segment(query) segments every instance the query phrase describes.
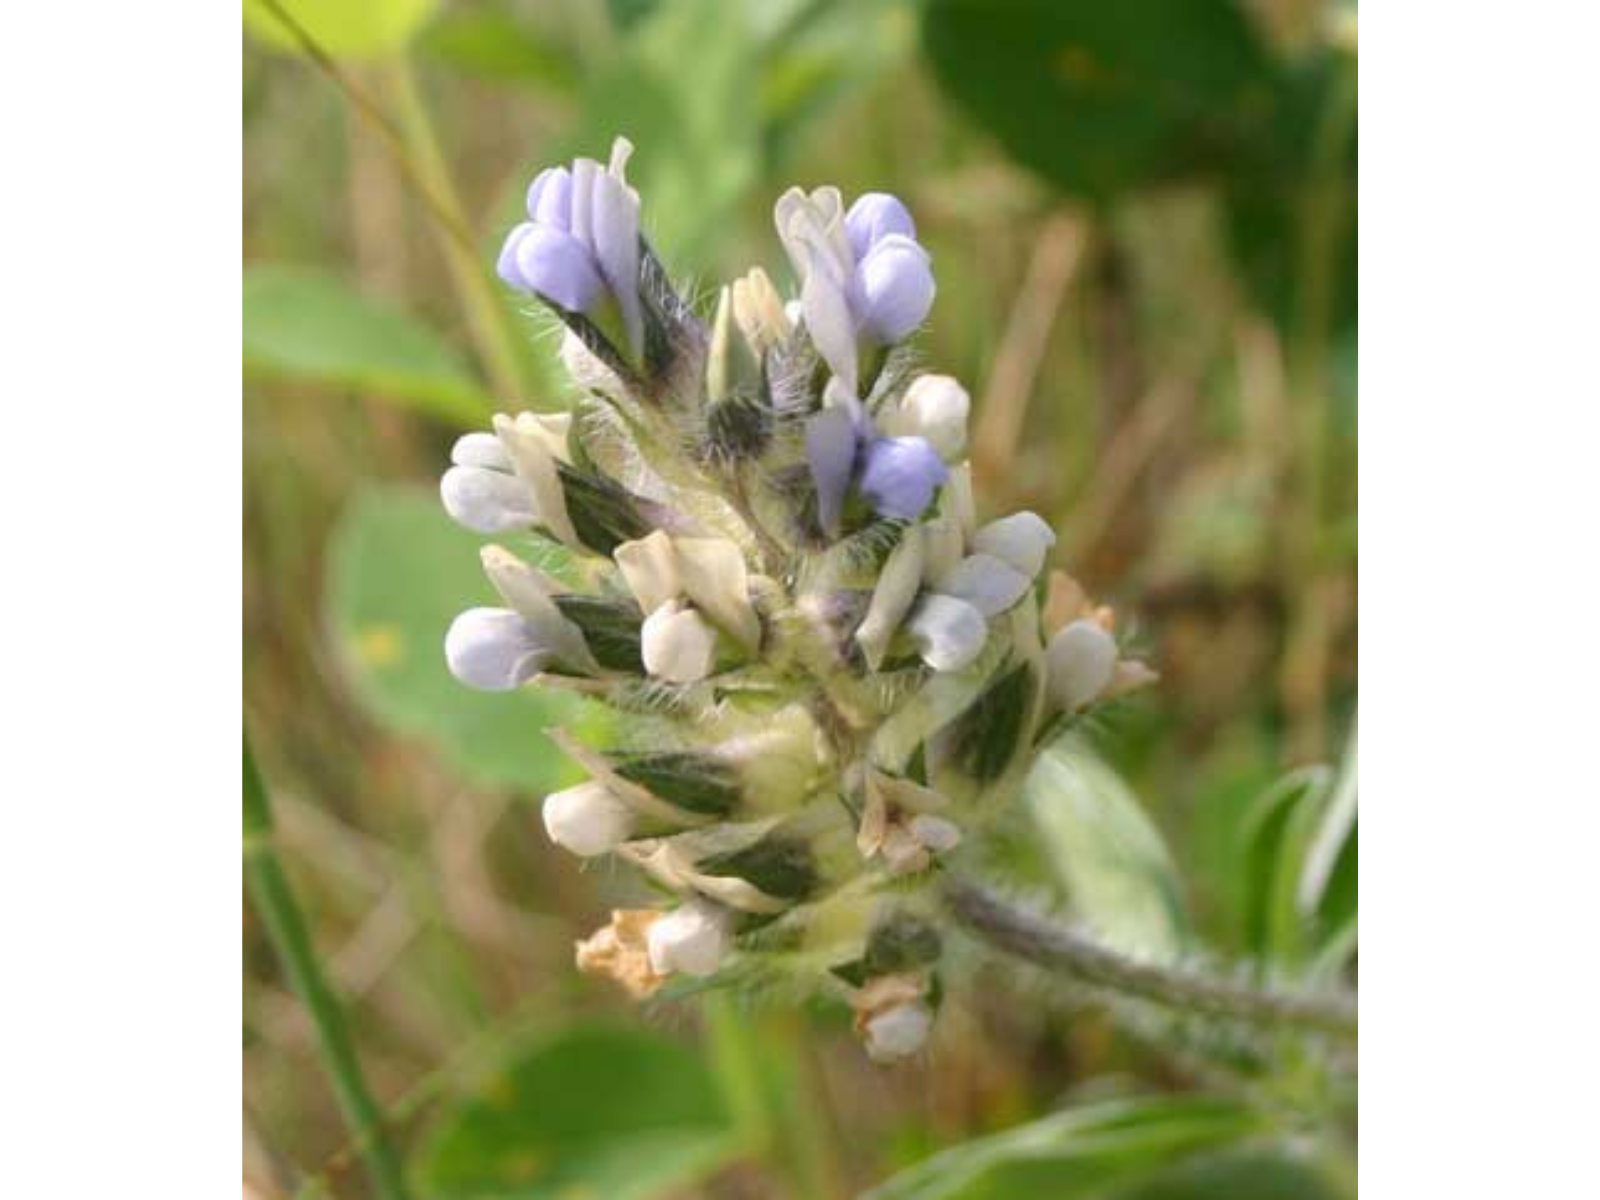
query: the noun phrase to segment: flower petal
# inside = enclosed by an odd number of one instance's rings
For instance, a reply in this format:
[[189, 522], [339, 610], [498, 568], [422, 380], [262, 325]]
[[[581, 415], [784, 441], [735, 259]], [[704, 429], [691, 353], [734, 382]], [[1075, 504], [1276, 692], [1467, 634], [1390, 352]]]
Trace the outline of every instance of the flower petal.
[[571, 522], [556, 466], [557, 459], [551, 448], [552, 427], [540, 418], [548, 415], [523, 412], [514, 419], [504, 414], [496, 414], [493, 420], [494, 429], [512, 461], [519, 478], [524, 481], [532, 494], [537, 521], [565, 544], [574, 548], [583, 548]]
[[1048, 691], [1057, 704], [1070, 713], [1094, 700], [1114, 679], [1118, 653], [1115, 641], [1096, 621], [1081, 618], [1065, 626], [1050, 639], [1046, 649]]
[[626, 182], [622, 169], [633, 146], [623, 138], [618, 138], [614, 144], [612, 169], [595, 177], [592, 188], [590, 224], [592, 247], [601, 275], [617, 302], [632, 353], [636, 358], [643, 350], [643, 316], [638, 290], [640, 253], [639, 240], [639, 196]]
[[695, 896], [652, 924], [647, 935], [648, 954], [652, 970], [661, 975], [680, 973], [698, 977], [711, 975], [719, 968], [730, 947], [728, 913], [722, 907]]
[[563, 666], [589, 675], [597, 675], [602, 672], [590, 651], [581, 629], [565, 617], [552, 599], [553, 583], [539, 571], [504, 548], [496, 545], [487, 545], [480, 550], [480, 559], [487, 577], [501, 598], [536, 631], [541, 641], [550, 647], [552, 657]]
[[998, 558], [981, 552], [962, 559], [953, 569], [933, 582], [939, 592], [968, 602], [986, 617], [996, 616], [1012, 607], [1028, 592], [1031, 582], [1028, 577]]
[[958, 463], [966, 454], [970, 396], [957, 380], [947, 375], [924, 374], [915, 380], [898, 405], [889, 407], [879, 416], [878, 423], [883, 433], [892, 436], [919, 436], [927, 440], [946, 463]]
[[869, 192], [858, 197], [846, 214], [845, 223], [852, 249], [857, 261], [866, 256], [874, 244], [889, 234], [900, 234], [912, 239], [916, 237], [915, 224], [909, 211], [899, 199], [889, 193]]
[[915, 600], [921, 586], [925, 555], [925, 544], [921, 529], [913, 527], [906, 530], [882, 567], [866, 614], [854, 636], [872, 670], [879, 670], [889, 644]]
[[613, 556], [630, 590], [640, 605], [641, 610], [647, 615], [681, 594], [683, 589], [679, 573], [677, 555], [671, 539], [665, 532], [656, 529], [644, 538], [623, 543], [616, 548]]
[[867, 446], [859, 484], [860, 490], [879, 514], [911, 520], [920, 517], [930, 504], [938, 488], [950, 474], [939, 456], [925, 439], [918, 437], [880, 438]]
[[523, 290], [532, 292], [569, 311], [587, 312], [597, 304], [604, 290], [604, 283], [592, 255], [585, 245], [567, 232], [540, 224], [531, 224], [517, 242], [514, 253], [515, 277], [509, 277], [502, 270], [502, 277]]
[[556, 166], [541, 171], [530, 184], [526, 199], [526, 209], [530, 220], [557, 229], [570, 232], [571, 214], [572, 180], [570, 171], [564, 167]]
[[509, 474], [515, 469], [501, 442], [494, 434], [485, 432], [474, 432], [461, 436], [453, 445], [450, 456], [453, 464], [460, 466], [474, 466], [487, 468]]
[[444, 508], [456, 522], [479, 534], [497, 534], [526, 530], [539, 521], [533, 495], [526, 482], [514, 475], [478, 466], [456, 466], [447, 470], [441, 479], [440, 492]]
[[445, 639], [445, 653], [450, 672], [461, 682], [478, 690], [493, 691], [513, 690], [542, 670], [549, 656], [549, 649], [536, 637], [536, 631], [519, 615], [511, 610], [479, 607], [465, 611], [452, 622]]
[[686, 606], [681, 601], [673, 600], [656, 609], [641, 626], [641, 655], [649, 675], [677, 683], [695, 683], [712, 674], [715, 669], [717, 630], [694, 609]]
[[1032, 511], [1022, 511], [991, 522], [978, 529], [973, 538], [974, 549], [1002, 560], [1031, 579], [1037, 576], [1042, 569], [1046, 555], [1058, 539], [1046, 521]]
[[818, 520], [823, 530], [832, 538], [838, 535], [844, 502], [853, 472], [857, 450], [857, 433], [855, 421], [846, 406], [824, 408], [806, 422], [806, 453], [816, 491]]
[[632, 809], [600, 782], [592, 780], [548, 795], [542, 807], [543, 823], [552, 842], [582, 857], [592, 857], [608, 852], [632, 836], [637, 822]]
[[720, 626], [746, 648], [753, 651], [759, 646], [761, 633], [760, 621], [749, 599], [747, 566], [742, 553], [731, 540], [720, 538], [679, 538], [674, 541], [683, 592], [703, 614]]
[[858, 370], [855, 322], [845, 291], [845, 281], [836, 275], [815, 246], [808, 244], [806, 253], [812, 266], [806, 274], [801, 290], [801, 306], [807, 333], [818, 352], [851, 395], [858, 391]]
[[532, 291], [531, 287], [522, 275], [517, 259], [517, 253], [522, 241], [536, 228], [532, 221], [520, 223], [512, 228], [505, 239], [498, 257], [496, 269], [498, 276], [509, 286], [517, 290], [527, 292]]
[[918, 602], [907, 625], [924, 661], [936, 671], [953, 672], [970, 665], [982, 650], [989, 630], [982, 614], [969, 603], [946, 595], [927, 594]]
[[892, 344], [905, 338], [926, 319], [936, 292], [929, 257], [920, 245], [903, 235], [891, 234], [879, 241], [857, 267], [854, 280], [857, 302], [856, 315], [865, 332], [881, 344]]

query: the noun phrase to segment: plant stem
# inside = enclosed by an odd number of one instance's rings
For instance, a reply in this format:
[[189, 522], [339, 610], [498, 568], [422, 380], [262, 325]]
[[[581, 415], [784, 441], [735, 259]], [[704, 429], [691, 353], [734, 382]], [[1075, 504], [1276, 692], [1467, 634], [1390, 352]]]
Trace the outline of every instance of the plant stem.
[[712, 993], [706, 996], [702, 1005], [714, 1074], [746, 1151], [758, 1160], [765, 1158], [773, 1145], [773, 1130], [763, 1093], [760, 1068], [748, 1018], [736, 1012], [727, 996]]
[[397, 125], [278, 0], [261, 0], [262, 5], [285, 29], [313, 63], [341, 92], [357, 114], [379, 134], [407, 184], [421, 201], [433, 224], [466, 314], [475, 348], [491, 383], [509, 407], [525, 400], [527, 373], [502, 306], [480, 262], [480, 249], [463, 215], [463, 207], [426, 110], [405, 60], [395, 62], [393, 75], [403, 120]]
[[449, 218], [437, 231], [476, 346], [492, 384], [505, 404], [523, 407], [528, 380], [525, 363], [510, 328], [505, 306], [489, 281], [479, 247], [461, 233], [468, 228], [459, 194], [438, 140], [430, 113], [408, 62], [402, 57], [393, 62], [391, 76], [400, 118], [400, 132], [419, 177]]
[[272, 840], [273, 830], [270, 802], [245, 736], [243, 759], [244, 870], [252, 900], [291, 986], [305, 1006], [318, 1032], [321, 1057], [376, 1194], [381, 1200], [405, 1200], [406, 1192], [398, 1159], [385, 1134], [381, 1114], [367, 1086], [340, 1003], [326, 981], [299, 906], [281, 866]]
[[1204, 1013], [1268, 1027], [1296, 1027], [1354, 1040], [1357, 1034], [1357, 1016], [1353, 1000], [1347, 996], [1310, 995], [1255, 989], [1176, 968], [1133, 959], [1084, 935], [1029, 912], [1014, 907], [981, 885], [954, 879], [945, 885], [945, 899], [955, 916], [972, 932], [1001, 950], [1044, 967], [1072, 975], [1086, 983], [1176, 1009]]

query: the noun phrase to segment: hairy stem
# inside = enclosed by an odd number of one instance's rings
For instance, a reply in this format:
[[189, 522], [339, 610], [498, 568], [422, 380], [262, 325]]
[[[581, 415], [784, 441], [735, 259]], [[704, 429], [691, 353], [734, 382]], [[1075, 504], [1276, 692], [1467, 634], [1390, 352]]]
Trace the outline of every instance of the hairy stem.
[[290, 984], [305, 1005], [317, 1031], [322, 1060], [379, 1200], [405, 1200], [406, 1194], [399, 1161], [384, 1132], [381, 1114], [366, 1084], [341, 1005], [327, 983], [300, 908], [279, 861], [272, 839], [271, 805], [246, 738], [243, 755], [243, 795], [244, 871], [252, 900]]
[[1357, 1037], [1357, 1016], [1353, 999], [1343, 996], [1308, 995], [1250, 988], [1190, 971], [1133, 959], [1094, 940], [1033, 913], [1018, 909], [979, 884], [953, 879], [944, 888], [946, 902], [959, 921], [988, 944], [1040, 966], [1072, 976], [1088, 984], [1173, 1008], [1243, 1021], [1257, 1026], [1301, 1028], [1352, 1040]]

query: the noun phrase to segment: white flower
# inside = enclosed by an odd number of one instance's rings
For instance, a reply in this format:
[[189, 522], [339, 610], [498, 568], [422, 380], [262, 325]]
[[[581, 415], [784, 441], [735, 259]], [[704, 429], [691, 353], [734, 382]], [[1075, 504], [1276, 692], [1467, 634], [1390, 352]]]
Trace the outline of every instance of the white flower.
[[906, 531], [883, 565], [866, 614], [854, 635], [871, 669], [878, 670], [891, 640], [914, 602], [922, 582], [925, 546], [921, 531], [914, 527]]
[[1098, 697], [1112, 681], [1117, 664], [1118, 652], [1114, 639], [1092, 619], [1080, 619], [1065, 626], [1050, 639], [1046, 649], [1048, 691], [1057, 704], [1068, 712], [1074, 711]]
[[538, 515], [533, 496], [526, 483], [515, 474], [511, 458], [498, 438], [482, 432], [463, 435], [451, 450], [452, 467], [445, 472], [440, 484], [441, 498], [449, 516], [475, 533], [496, 534], [528, 529], [537, 521]]
[[571, 419], [569, 414], [537, 414], [524, 411], [514, 419], [504, 414], [496, 414], [493, 421], [495, 431], [518, 475], [531, 493], [536, 522], [545, 526], [562, 542], [574, 548], [581, 545], [567, 511], [565, 496], [557, 470], [557, 461], [567, 461], [566, 434]]
[[998, 615], [1015, 605], [1029, 590], [1031, 579], [993, 555], [978, 553], [964, 558], [951, 570], [933, 582], [938, 592], [968, 602], [985, 617]]
[[863, 1028], [866, 1048], [869, 1055], [875, 1062], [891, 1062], [911, 1056], [923, 1047], [931, 1030], [933, 1018], [931, 1010], [922, 1001], [910, 1001], [884, 1009], [868, 1019]]
[[701, 977], [713, 974], [720, 966], [729, 949], [729, 914], [725, 909], [699, 897], [693, 897], [652, 924], [647, 935], [649, 960], [653, 971], [662, 975], [680, 973]]
[[651, 675], [677, 683], [692, 683], [704, 679], [714, 671], [716, 659], [717, 631], [697, 611], [677, 600], [671, 600], [657, 608], [644, 622], [641, 628], [641, 649], [644, 665]]
[[539, 631], [516, 612], [506, 609], [481, 607], [466, 610], [452, 622], [445, 639], [446, 659], [452, 674], [465, 685], [484, 691], [505, 691], [514, 689], [543, 670], [552, 655], [548, 639], [539, 636]]
[[1046, 555], [1057, 539], [1052, 529], [1041, 517], [1030, 511], [1023, 511], [991, 522], [978, 529], [973, 538], [974, 551], [991, 555], [1005, 562], [1031, 579], [1037, 576], [1042, 569]]
[[648, 615], [683, 592], [678, 572], [677, 556], [669, 535], [657, 529], [644, 538], [623, 543], [614, 550], [614, 558], [630, 590], [639, 603], [642, 612]]
[[924, 661], [936, 671], [949, 672], [958, 671], [971, 664], [982, 650], [988, 631], [983, 615], [968, 602], [945, 595], [929, 594], [921, 599], [913, 611], [907, 627]]
[[540, 632], [551, 647], [553, 657], [564, 665], [588, 674], [600, 674], [600, 668], [593, 658], [581, 630], [564, 616], [551, 598], [554, 586], [542, 573], [500, 546], [488, 545], [480, 549], [480, 558], [487, 578], [508, 605]]
[[754, 650], [760, 641], [760, 621], [749, 600], [747, 566], [743, 555], [733, 542], [722, 538], [677, 538], [673, 542], [677, 555], [677, 568], [683, 591], [696, 607], [749, 650]]
[[897, 405], [880, 414], [876, 423], [886, 436], [919, 436], [928, 441], [947, 465], [958, 463], [965, 456], [970, 397], [958, 381], [948, 375], [924, 374], [915, 380]]
[[590, 781], [549, 795], [544, 802], [542, 814], [546, 831], [553, 842], [582, 857], [591, 857], [608, 852], [632, 836], [636, 821], [633, 811], [600, 782]]

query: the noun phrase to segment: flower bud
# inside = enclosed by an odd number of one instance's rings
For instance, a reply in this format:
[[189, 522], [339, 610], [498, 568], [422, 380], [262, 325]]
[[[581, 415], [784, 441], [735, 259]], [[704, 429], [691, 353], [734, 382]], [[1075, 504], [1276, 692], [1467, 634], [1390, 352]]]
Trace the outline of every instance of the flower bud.
[[699, 897], [693, 897], [651, 925], [647, 936], [649, 960], [653, 971], [662, 975], [681, 973], [698, 977], [711, 975], [719, 968], [730, 947], [729, 918], [727, 910]]
[[697, 608], [748, 650], [754, 650], [760, 641], [760, 621], [749, 599], [747, 566], [743, 555], [732, 541], [722, 538], [678, 538], [673, 541], [683, 592]]
[[970, 398], [966, 390], [952, 376], [923, 374], [914, 381], [899, 403], [878, 419], [884, 434], [917, 436], [926, 440], [947, 464], [959, 462], [966, 452]]
[[883, 565], [866, 614], [854, 634], [871, 669], [879, 669], [890, 642], [915, 600], [921, 584], [925, 558], [925, 541], [920, 528], [908, 528]]
[[854, 282], [859, 296], [857, 317], [864, 332], [882, 345], [900, 341], [922, 324], [930, 310], [936, 291], [928, 254], [917, 242], [903, 235], [891, 234], [879, 240], [857, 266]]
[[1060, 629], [1050, 640], [1046, 649], [1048, 691], [1055, 702], [1065, 711], [1072, 712], [1095, 699], [1112, 681], [1117, 663], [1118, 653], [1115, 641], [1097, 622], [1081, 618]]
[[1002, 560], [1031, 580], [1042, 570], [1046, 555], [1056, 541], [1056, 535], [1043, 519], [1031, 511], [1023, 511], [991, 522], [978, 529], [973, 538], [974, 550]]
[[512, 610], [480, 607], [466, 610], [452, 622], [445, 639], [445, 652], [449, 669], [456, 678], [468, 686], [484, 691], [506, 691], [514, 689], [543, 670], [551, 655], [548, 644], [531, 624]]
[[502, 248], [496, 269], [501, 279], [518, 290], [534, 293], [569, 311], [586, 312], [597, 306], [605, 286], [593, 256], [583, 243], [564, 230], [528, 221], [515, 227]]
[[932, 1012], [924, 1002], [917, 1000], [900, 1004], [884, 1009], [866, 1020], [862, 1029], [867, 1053], [875, 1062], [886, 1063], [900, 1060], [915, 1054], [923, 1047], [931, 1030], [933, 1018]]
[[859, 482], [860, 491], [881, 515], [910, 520], [920, 517], [930, 504], [937, 489], [948, 477], [949, 472], [931, 445], [921, 437], [895, 437], [879, 439], [868, 446]]
[[553, 842], [582, 857], [591, 857], [608, 852], [632, 836], [636, 823], [633, 811], [599, 782], [591, 781], [549, 795], [544, 802], [542, 814], [546, 831]]
[[757, 266], [732, 284], [732, 307], [734, 319], [751, 351], [758, 357], [788, 340], [792, 327], [783, 303], [769, 277]]
[[533, 496], [527, 484], [515, 475], [484, 467], [470, 466], [451, 466], [440, 480], [440, 496], [447, 513], [459, 524], [477, 533], [491, 535], [527, 530], [539, 520]]
[[672, 600], [657, 608], [644, 622], [641, 628], [641, 653], [646, 670], [653, 676], [677, 683], [695, 683], [713, 673], [716, 660], [717, 630], [694, 609], [677, 600]]

